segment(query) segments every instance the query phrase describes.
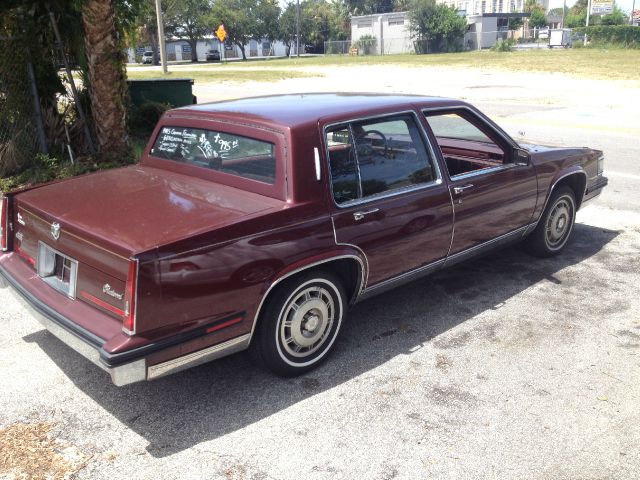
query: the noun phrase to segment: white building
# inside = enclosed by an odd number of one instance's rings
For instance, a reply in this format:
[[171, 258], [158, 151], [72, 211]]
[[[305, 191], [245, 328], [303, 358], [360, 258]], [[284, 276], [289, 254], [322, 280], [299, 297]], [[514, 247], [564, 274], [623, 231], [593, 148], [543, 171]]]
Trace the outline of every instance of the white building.
[[[273, 42], [266, 40], [259, 41], [251, 40], [245, 47], [245, 53], [248, 58], [255, 57], [286, 56], [286, 47], [281, 41]], [[186, 40], [180, 39], [167, 39], [166, 44], [167, 57], [168, 61], [191, 61], [191, 46]], [[210, 50], [215, 50], [220, 51], [220, 42], [214, 37], [208, 37], [197, 41], [196, 49], [198, 61], [206, 61], [206, 52]], [[140, 56], [146, 51], [152, 51], [151, 45], [144, 45], [137, 48], [138, 49], [129, 48], [127, 53], [129, 63], [136, 63], [136, 55]], [[236, 44], [230, 45], [225, 44], [224, 59], [235, 59], [242, 58], [242, 53]]]
[[[436, 0], [436, 2], [446, 4], [455, 8], [461, 12], [465, 12], [467, 16], [475, 15], [479, 15], [487, 13], [522, 13], [524, 9], [525, 0]], [[546, 11], [548, 10], [549, 0], [537, 0], [537, 3], [541, 5]]]
[[[414, 51], [413, 44], [409, 30], [407, 12], [394, 12], [390, 13], [366, 15], [362, 16], [355, 16], [351, 18], [351, 44], [354, 46], [365, 43], [372, 44], [369, 53], [382, 54], [388, 54], [409, 53]], [[376, 40], [369, 42], [361, 41], [362, 37], [373, 38]]]

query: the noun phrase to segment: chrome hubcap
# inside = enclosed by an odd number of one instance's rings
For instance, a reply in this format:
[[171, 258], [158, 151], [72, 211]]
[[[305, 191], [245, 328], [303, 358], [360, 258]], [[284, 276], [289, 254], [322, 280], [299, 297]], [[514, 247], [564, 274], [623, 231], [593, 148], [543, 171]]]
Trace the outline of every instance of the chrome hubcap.
[[568, 232], [573, 214], [573, 206], [569, 201], [563, 198], [558, 201], [553, 208], [549, 216], [546, 227], [546, 236], [549, 246], [553, 247], [557, 246], [563, 242]]
[[283, 315], [280, 325], [280, 341], [287, 354], [296, 357], [305, 357], [317, 351], [326, 341], [334, 321], [335, 309], [333, 299], [327, 290], [321, 287], [315, 286], [306, 288], [295, 295], [286, 306], [283, 311]]

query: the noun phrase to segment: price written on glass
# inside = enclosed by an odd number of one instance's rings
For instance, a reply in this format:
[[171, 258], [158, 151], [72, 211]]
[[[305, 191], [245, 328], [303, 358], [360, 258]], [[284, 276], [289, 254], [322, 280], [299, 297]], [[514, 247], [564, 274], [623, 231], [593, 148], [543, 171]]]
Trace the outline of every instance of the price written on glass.
[[224, 42], [227, 36], [227, 33], [225, 29], [223, 24], [220, 24], [218, 28], [215, 32], [216, 36], [219, 40], [220, 42]]

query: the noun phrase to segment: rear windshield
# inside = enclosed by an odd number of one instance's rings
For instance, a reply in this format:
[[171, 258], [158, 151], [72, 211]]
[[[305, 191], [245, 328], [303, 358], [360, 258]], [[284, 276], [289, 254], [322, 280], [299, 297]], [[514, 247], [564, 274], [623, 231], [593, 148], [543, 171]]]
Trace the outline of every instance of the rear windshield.
[[263, 182], [274, 185], [276, 168], [275, 147], [273, 143], [228, 133], [195, 128], [166, 126], [162, 128], [150, 153], [156, 157], [197, 166]]

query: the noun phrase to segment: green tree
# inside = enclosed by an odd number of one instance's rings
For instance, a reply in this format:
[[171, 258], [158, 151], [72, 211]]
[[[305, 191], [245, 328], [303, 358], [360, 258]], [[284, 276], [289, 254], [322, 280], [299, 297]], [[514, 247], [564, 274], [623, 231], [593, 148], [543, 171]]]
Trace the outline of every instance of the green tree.
[[191, 48], [191, 62], [198, 62], [197, 51], [197, 42], [203, 38], [206, 34], [212, 31], [211, 24], [207, 23], [208, 18], [207, 14], [211, 11], [211, 4], [209, 0], [180, 0], [180, 2], [171, 5], [172, 8], [167, 9], [165, 20], [165, 34], [168, 36], [172, 35], [175, 37], [187, 40]]
[[457, 15], [456, 9], [443, 4], [436, 4], [434, 0], [412, 0], [409, 12], [409, 28], [418, 45], [417, 50], [421, 53], [427, 53], [427, 51], [455, 51], [461, 49], [462, 45], [461, 41], [467, 28], [467, 23], [465, 19]]
[[290, 55], [292, 45], [295, 41], [296, 29], [296, 23], [297, 5], [290, 1], [283, 10], [279, 19], [278, 28], [278, 39], [284, 43], [286, 50], [286, 56]]
[[254, 33], [254, 39], [258, 40], [267, 39], [272, 42], [279, 38], [279, 19], [281, 11], [277, 0], [261, 0], [257, 2], [256, 11], [256, 15], [257, 19], [256, 24], [256, 30]]
[[304, 28], [301, 32], [301, 36], [304, 44], [311, 46], [314, 52], [319, 53], [324, 52], [324, 42], [330, 39], [331, 34], [332, 12], [331, 5], [324, 0], [306, 0], [301, 7], [302, 11], [301, 15], [304, 19]]
[[627, 23], [628, 19], [622, 10], [618, 6], [614, 1], [613, 9], [612, 13], [602, 16], [600, 24], [605, 25], [622, 25]]
[[213, 25], [224, 24], [227, 35], [227, 41], [238, 46], [241, 52], [243, 60], [246, 60], [245, 46], [250, 40], [258, 28], [256, 23], [255, 12], [257, 5], [257, 0], [216, 0], [209, 16], [209, 23]]
[[531, 12], [531, 16], [529, 18], [529, 26], [532, 28], [538, 28], [543, 27], [548, 25], [547, 17], [542, 9], [536, 9]]

